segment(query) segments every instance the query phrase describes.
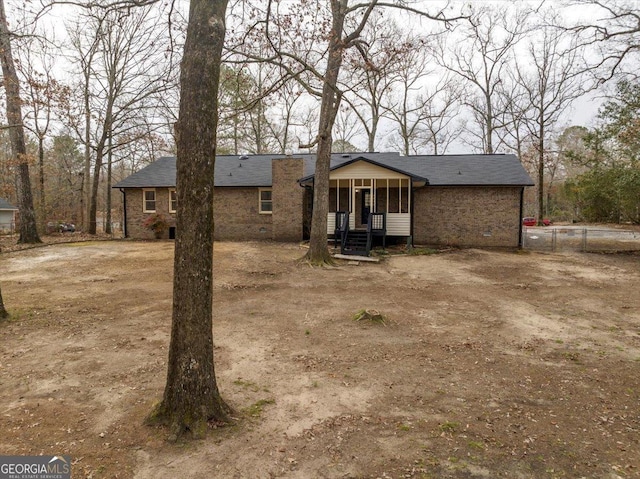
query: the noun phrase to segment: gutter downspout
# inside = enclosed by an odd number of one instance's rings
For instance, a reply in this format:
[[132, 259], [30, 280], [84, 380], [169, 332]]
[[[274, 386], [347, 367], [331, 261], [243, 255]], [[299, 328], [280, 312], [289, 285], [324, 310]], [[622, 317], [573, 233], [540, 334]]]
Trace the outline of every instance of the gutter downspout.
[[119, 188], [120, 191], [123, 195], [123, 232], [124, 238], [128, 238], [127, 229], [127, 209], [126, 196], [125, 192], [123, 188]]
[[523, 211], [524, 191], [525, 187], [521, 187], [520, 196], [520, 203], [519, 224], [518, 247], [520, 249], [522, 249], [523, 245]]

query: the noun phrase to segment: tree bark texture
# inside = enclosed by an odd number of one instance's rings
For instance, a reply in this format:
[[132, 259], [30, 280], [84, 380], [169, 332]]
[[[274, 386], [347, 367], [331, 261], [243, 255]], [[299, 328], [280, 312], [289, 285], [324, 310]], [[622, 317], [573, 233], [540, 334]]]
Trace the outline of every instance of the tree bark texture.
[[0, 287], [0, 320], [8, 318], [9, 315], [5, 308], [3, 301], [1, 289]]
[[112, 223], [112, 216], [111, 212], [112, 208], [112, 188], [111, 190], [112, 174], [113, 155], [112, 146], [112, 135], [109, 131], [108, 141], [107, 152], [108, 157], [107, 162], [107, 177], [106, 181], [107, 187], [105, 194], [106, 198], [105, 215], [106, 219], [105, 223], [104, 232], [107, 234], [113, 234], [111, 223]]
[[541, 119], [539, 130], [538, 159], [538, 187], [537, 191], [538, 209], [538, 215], [537, 222], [538, 226], [543, 226], [544, 206], [544, 176], [545, 161], [544, 128]]
[[30, 180], [28, 158], [26, 154], [26, 149], [19, 88], [19, 81], [16, 71], [11, 49], [10, 33], [8, 28], [4, 4], [4, 0], [0, 0], [0, 56], [6, 93], [6, 101], [7, 119], [9, 127], [12, 154], [17, 161], [17, 195], [20, 218], [20, 235], [17, 243], [40, 243], [41, 241], [38, 234]]
[[328, 59], [323, 88], [318, 131], [318, 146], [313, 189], [313, 209], [309, 248], [306, 259], [312, 264], [320, 264], [329, 263], [331, 259], [327, 245], [327, 217], [329, 209], [329, 183], [332, 140], [332, 132], [341, 97], [337, 88], [339, 74], [343, 58], [344, 45], [342, 37], [347, 4], [346, 0], [331, 0], [331, 6], [333, 15], [331, 36], [329, 40]]
[[45, 227], [46, 225], [46, 208], [44, 172], [44, 140], [42, 136], [38, 136], [38, 164], [39, 198], [39, 206], [41, 218], [42, 226]]
[[100, 173], [101, 173], [105, 152], [105, 148], [113, 126], [113, 107], [115, 100], [115, 95], [110, 93], [105, 115], [105, 119], [103, 125], [103, 130], [99, 140], [96, 145], [96, 156], [91, 186], [89, 202], [88, 225], [88, 233], [94, 235], [97, 233], [97, 213]]
[[85, 112], [84, 152], [83, 178], [81, 196], [82, 225], [84, 231], [89, 230], [89, 225], [90, 211], [89, 207], [90, 203], [91, 179], [91, 115], [89, 89], [89, 72], [88, 67], [85, 67], [84, 78], [83, 96]]
[[181, 93], [179, 119], [176, 125], [177, 141], [177, 193], [178, 197], [174, 267], [172, 332], [169, 353], [167, 381], [162, 402], [151, 417], [170, 426], [172, 438], [189, 431], [194, 437], [202, 437], [210, 420], [227, 421], [230, 410], [219, 394], [214, 371], [212, 322], [213, 250], [213, 194], [217, 120], [217, 99], [222, 49], [225, 32], [225, 15], [227, 0], [191, 0], [188, 28], [181, 69]]

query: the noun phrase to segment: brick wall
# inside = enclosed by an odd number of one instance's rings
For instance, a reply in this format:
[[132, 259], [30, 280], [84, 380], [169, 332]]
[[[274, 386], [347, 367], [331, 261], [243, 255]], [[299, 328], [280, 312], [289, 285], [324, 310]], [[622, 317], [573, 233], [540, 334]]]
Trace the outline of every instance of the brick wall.
[[[142, 225], [146, 218], [154, 213], [143, 213], [143, 198], [142, 189], [126, 189], [126, 204], [127, 236], [131, 238], [142, 239], [153, 239], [154, 235], [152, 231], [145, 229]], [[156, 188], [156, 213], [164, 215], [167, 219], [171, 227], [175, 227], [175, 214], [169, 212], [169, 188]], [[164, 233], [163, 238], [169, 238], [169, 231]]]
[[304, 164], [302, 159], [285, 158], [272, 160], [272, 171], [273, 227], [272, 238], [277, 241], [299, 241], [303, 239], [304, 189], [296, 181], [304, 176]]
[[227, 187], [225, 188], [216, 188], [214, 192], [214, 234], [216, 240], [263, 240], [272, 238], [272, 214], [259, 214], [259, 188], [235, 188]]
[[[296, 181], [303, 176], [303, 160], [287, 158], [273, 160], [272, 164], [273, 186], [272, 190], [273, 214], [259, 214], [259, 188], [254, 187], [240, 188], [232, 187], [216, 188], [214, 194], [214, 234], [216, 240], [256, 240], [273, 239], [279, 241], [300, 241], [303, 236], [304, 190]], [[139, 239], [154, 239], [153, 233], [142, 226], [143, 222], [153, 213], [143, 213], [143, 189], [126, 189], [127, 201], [127, 233], [129, 237]], [[156, 212], [166, 216], [171, 226], [175, 226], [175, 214], [169, 212], [169, 188], [156, 188]], [[162, 236], [168, 239], [169, 231]]]
[[472, 247], [517, 247], [519, 243], [520, 203], [520, 187], [427, 187], [415, 190], [413, 228], [414, 243], [422, 245], [446, 245]]

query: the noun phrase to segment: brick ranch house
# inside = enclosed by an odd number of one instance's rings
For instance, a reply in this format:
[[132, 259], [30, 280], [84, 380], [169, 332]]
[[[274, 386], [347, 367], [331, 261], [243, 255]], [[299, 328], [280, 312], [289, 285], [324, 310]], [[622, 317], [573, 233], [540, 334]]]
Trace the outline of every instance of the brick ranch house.
[[[330, 177], [330, 212], [328, 218], [328, 234], [333, 237], [336, 227], [336, 212], [348, 211], [349, 229], [366, 228], [368, 217], [371, 213], [384, 213], [387, 237], [409, 239], [419, 245], [452, 245], [466, 247], [520, 247], [524, 187], [534, 184], [516, 156], [500, 154], [485, 155], [401, 156], [397, 153], [332, 154]], [[306, 238], [310, 224], [315, 155], [271, 155], [217, 156], [215, 166], [214, 222], [216, 240], [254, 240], [299, 241]], [[124, 196], [124, 237], [144, 239], [153, 238], [153, 233], [142, 226], [144, 219], [155, 212], [168, 217], [171, 227], [164, 237], [175, 238], [176, 185], [176, 161], [174, 157], [163, 157], [114, 185]]]

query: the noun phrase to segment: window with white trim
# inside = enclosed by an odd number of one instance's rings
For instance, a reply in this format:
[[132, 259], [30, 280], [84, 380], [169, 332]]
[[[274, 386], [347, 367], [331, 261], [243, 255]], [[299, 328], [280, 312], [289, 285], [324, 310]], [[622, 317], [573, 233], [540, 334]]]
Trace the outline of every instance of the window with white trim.
[[177, 194], [175, 189], [170, 189], [169, 192], [169, 212], [174, 214], [177, 210]]
[[156, 189], [143, 189], [143, 212], [148, 213], [152, 213], [156, 212]]
[[259, 189], [259, 214], [272, 214], [272, 189]]

